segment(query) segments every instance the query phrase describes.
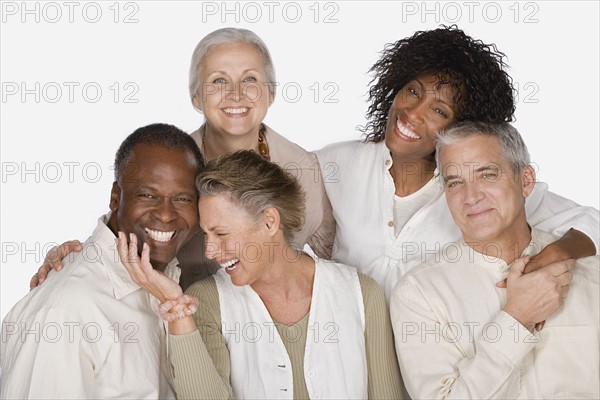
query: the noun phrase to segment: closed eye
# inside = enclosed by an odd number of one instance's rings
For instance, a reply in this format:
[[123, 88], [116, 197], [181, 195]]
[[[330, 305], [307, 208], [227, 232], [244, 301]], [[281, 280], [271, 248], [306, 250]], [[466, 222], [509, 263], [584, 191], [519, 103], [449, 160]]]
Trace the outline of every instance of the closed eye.
[[440, 108], [436, 108], [434, 111], [441, 116], [446, 119], [450, 118], [449, 117], [448, 114], [444, 110]]
[[193, 199], [186, 197], [178, 197], [174, 199], [174, 201], [182, 203], [192, 203], [193, 201]]
[[458, 187], [461, 183], [462, 182], [457, 180], [454, 180], [446, 182], [446, 187], [449, 188], [454, 188]]

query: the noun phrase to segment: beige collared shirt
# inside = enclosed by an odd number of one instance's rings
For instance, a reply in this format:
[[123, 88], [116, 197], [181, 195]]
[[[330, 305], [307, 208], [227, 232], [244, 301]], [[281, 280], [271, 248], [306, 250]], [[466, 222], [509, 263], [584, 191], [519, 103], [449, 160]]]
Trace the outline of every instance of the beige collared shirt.
[[[92, 236], [85, 242], [83, 252], [72, 255], [60, 273], [52, 271], [43, 285], [34, 289], [16, 304], [6, 317], [2, 324], [0, 398], [55, 398], [65, 399], [100, 398], [171, 399], [175, 397], [172, 380], [172, 370], [168, 357], [165, 325], [157, 313], [158, 301], [132, 281], [124, 266], [120, 263], [115, 245], [115, 236], [106, 225], [108, 215], [100, 219]], [[179, 279], [179, 269], [175, 258], [166, 268], [165, 273], [174, 280]]]
[[[552, 398], [570, 399], [581, 398], [599, 399], [599, 308], [600, 296], [598, 256], [580, 259], [572, 271], [573, 279], [564, 306], [548, 319], [542, 331], [532, 334], [501, 308], [505, 303], [506, 289], [497, 288], [495, 284], [506, 277], [510, 267], [501, 259], [484, 255], [459, 242], [406, 274], [394, 289], [391, 299], [391, 316], [401, 371], [407, 389], [413, 399], [471, 398], [475, 399]], [[549, 234], [533, 229], [531, 242], [523, 255], [533, 255], [555, 239]]]

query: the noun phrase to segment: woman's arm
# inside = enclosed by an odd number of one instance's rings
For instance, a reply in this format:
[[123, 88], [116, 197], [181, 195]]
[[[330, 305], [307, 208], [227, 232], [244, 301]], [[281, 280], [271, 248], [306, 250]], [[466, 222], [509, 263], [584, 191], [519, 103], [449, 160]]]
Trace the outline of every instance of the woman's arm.
[[403, 399], [403, 385], [395, 350], [393, 333], [386, 302], [382, 291], [375, 281], [365, 275], [358, 273], [363, 297], [365, 312], [365, 339], [368, 373], [368, 398], [373, 399]]
[[[187, 294], [198, 297], [200, 303], [193, 319], [191, 315], [169, 322], [170, 342], [172, 350], [171, 360], [174, 368], [175, 376], [175, 387], [178, 398], [200, 398], [223, 399], [232, 398], [232, 391], [229, 382], [229, 355], [220, 331], [220, 314], [218, 326], [208, 305], [214, 304], [210, 296], [205, 296], [205, 290], [196, 290], [201, 285], [195, 284]], [[124, 232], [119, 232], [117, 248], [120, 259], [135, 283], [150, 293], [162, 303], [166, 301], [179, 299], [183, 294], [179, 285], [161, 272], [154, 270], [149, 260], [150, 250], [148, 244], [144, 243], [140, 259], [137, 249], [138, 245], [135, 234], [130, 234], [130, 243], [128, 244]], [[218, 309], [218, 296], [213, 278], [209, 278], [213, 284]], [[225, 365], [227, 369], [217, 370], [213, 361], [217, 361], [217, 366]], [[207, 331], [207, 326], [213, 330]], [[203, 340], [207, 341], [208, 347]]]
[[232, 388], [230, 382], [230, 361], [229, 352], [221, 332], [221, 322], [218, 293], [213, 276], [193, 284], [185, 293], [199, 298], [200, 305], [198, 311], [193, 316], [194, 325], [199, 329], [183, 335], [178, 335], [171, 331], [170, 340], [173, 349], [172, 358], [175, 374], [175, 385], [178, 398], [200, 398], [229, 399], [233, 398]]
[[316, 230], [308, 239], [308, 243], [311, 248], [318, 257], [329, 260], [334, 258], [333, 247], [336, 230], [336, 225], [331, 204], [326, 193], [321, 169], [316, 154], [310, 153], [311, 157], [311, 167], [306, 176], [303, 176], [303, 184], [311, 187], [314, 192], [311, 196], [307, 198], [306, 209], [308, 213], [311, 209], [318, 210], [322, 210], [322, 217], [320, 224]]
[[595, 244], [590, 238], [580, 231], [573, 229], [569, 229], [562, 237], [554, 242], [549, 244], [530, 260], [525, 270], [526, 273], [532, 272], [548, 265], [567, 260], [573, 260], [571, 263], [574, 264], [575, 259], [582, 258], [595, 255], [596, 251]]
[[[528, 222], [535, 228], [552, 234], [557, 237], [562, 237], [558, 241], [548, 246], [548, 250], [544, 249], [539, 255], [531, 260], [538, 263], [538, 268], [553, 262], [560, 261], [569, 258], [581, 258], [597, 254], [600, 240], [600, 212], [594, 208], [581, 206], [574, 202], [549, 191], [547, 185], [542, 182], [537, 182], [531, 194], [527, 198], [525, 203]], [[528, 266], [527, 272], [532, 267]]]

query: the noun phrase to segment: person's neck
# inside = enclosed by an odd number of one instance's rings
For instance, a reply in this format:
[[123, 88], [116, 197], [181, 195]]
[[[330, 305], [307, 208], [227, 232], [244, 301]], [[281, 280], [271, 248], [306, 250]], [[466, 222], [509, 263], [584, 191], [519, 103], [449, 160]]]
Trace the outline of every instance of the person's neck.
[[521, 223], [514, 223], [515, 229], [508, 233], [506, 233], [500, 238], [495, 238], [491, 240], [480, 241], [476, 239], [465, 237], [465, 243], [474, 250], [484, 255], [501, 259], [509, 265], [515, 260], [521, 256], [523, 252], [529, 245], [532, 239], [532, 233], [525, 220]]
[[231, 135], [214, 130], [208, 123], [205, 125], [205, 129], [202, 146], [203, 155], [206, 161], [210, 161], [224, 154], [230, 153], [241, 150], [251, 150], [258, 151], [258, 129], [254, 132], [243, 135]]
[[[265, 271], [261, 277], [250, 285], [255, 292], [261, 297], [265, 303], [270, 303], [276, 301], [282, 304], [295, 301], [294, 299], [306, 293], [307, 289], [311, 291], [314, 278], [315, 267], [312, 258], [301, 252], [296, 255], [290, 256], [289, 254], [285, 257], [277, 256], [273, 257], [273, 261], [269, 261], [269, 269]], [[289, 246], [285, 251], [290, 252]]]
[[391, 154], [393, 162], [390, 172], [393, 178], [395, 187], [395, 194], [401, 197], [410, 195], [418, 191], [430, 181], [434, 175], [436, 165], [434, 160], [430, 159], [407, 159]]

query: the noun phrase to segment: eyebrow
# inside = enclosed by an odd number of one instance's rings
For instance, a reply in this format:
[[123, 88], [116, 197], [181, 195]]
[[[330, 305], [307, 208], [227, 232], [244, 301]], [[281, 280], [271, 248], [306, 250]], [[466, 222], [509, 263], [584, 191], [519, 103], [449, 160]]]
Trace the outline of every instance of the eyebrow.
[[492, 164], [487, 164], [483, 166], [474, 170], [474, 172], [482, 172], [488, 170], [497, 170], [498, 168]]
[[[156, 192], [160, 190], [160, 187], [156, 187], [151, 185], [144, 184], [139, 187], [139, 189], [147, 190]], [[195, 190], [193, 191], [181, 191], [177, 193], [173, 196], [168, 196], [170, 197], [174, 197], [184, 195], [189, 195], [193, 196], [196, 194]]]
[[[452, 110], [453, 110], [454, 102], [449, 102], [443, 99], [439, 96], [436, 96], [436, 101], [440, 102], [444, 104], [450, 108]], [[424, 91], [425, 85], [417, 78], [415, 78], [414, 81], [418, 83], [422, 91], [423, 89]], [[445, 84], [440, 86], [441, 87], [449, 84]]]
[[451, 175], [444, 177], [444, 183], [446, 183], [451, 180], [456, 179], [460, 178], [459, 177], [458, 175]]
[[440, 102], [440, 103], [444, 104], [449, 107], [453, 112], [453, 104], [455, 103], [450, 103], [443, 99], [439, 97], [436, 97], [436, 101]]
[[[228, 75], [225, 71], [217, 70], [211, 72], [206, 76], [212, 76], [210, 75], [217, 74]], [[242, 75], [247, 73], [250, 72], [255, 72], [260, 73], [260, 71], [256, 69], [252, 68], [250, 68], [242, 71]]]
[[[478, 173], [489, 170], [497, 170], [499, 169], [495, 166], [491, 164], [487, 164], [480, 167], [478, 168], [473, 171], [474, 173]], [[444, 183], [446, 183], [451, 180], [454, 179], [458, 179], [461, 177], [458, 175], [448, 175], [443, 178]]]

